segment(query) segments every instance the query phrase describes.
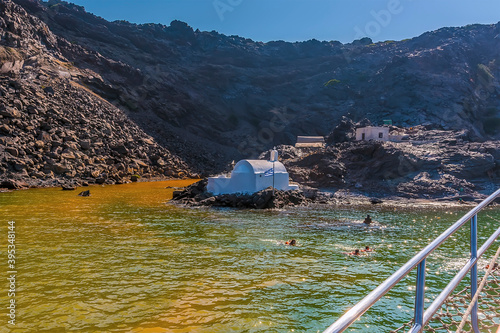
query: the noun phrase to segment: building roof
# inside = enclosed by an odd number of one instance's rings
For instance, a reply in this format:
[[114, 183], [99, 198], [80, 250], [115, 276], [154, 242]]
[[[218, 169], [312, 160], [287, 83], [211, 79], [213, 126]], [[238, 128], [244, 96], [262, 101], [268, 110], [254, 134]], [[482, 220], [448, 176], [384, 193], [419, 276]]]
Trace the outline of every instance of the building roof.
[[[235, 166], [232, 173], [242, 173], [261, 174], [273, 168], [273, 162], [265, 160], [240, 160]], [[274, 173], [287, 173], [285, 166], [280, 162], [274, 162]]]
[[297, 139], [297, 143], [324, 143], [325, 141], [323, 136], [298, 136]]
[[359, 127], [355, 129], [357, 130], [370, 129], [374, 129], [381, 130], [379, 129], [389, 130], [389, 127], [385, 126], [363, 126], [365, 127]]

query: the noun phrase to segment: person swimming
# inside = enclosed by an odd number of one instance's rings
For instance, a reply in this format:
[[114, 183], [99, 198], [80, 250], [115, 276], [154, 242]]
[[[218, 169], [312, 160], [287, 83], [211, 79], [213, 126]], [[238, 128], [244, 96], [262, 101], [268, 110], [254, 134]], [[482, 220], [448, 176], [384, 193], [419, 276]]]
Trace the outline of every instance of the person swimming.
[[372, 219], [371, 219], [370, 215], [366, 215], [368, 216], [365, 218], [363, 223], [364, 223], [368, 225], [372, 223]]
[[355, 249], [355, 250], [351, 252], [345, 253], [343, 254], [349, 255], [353, 255], [357, 256], [361, 255], [361, 253], [359, 249]]
[[364, 250], [361, 251], [366, 252], [373, 252], [374, 251], [373, 248], [371, 248], [367, 245]]
[[293, 239], [284, 243], [287, 245], [294, 246], [296, 246], [296, 241], [297, 240]]

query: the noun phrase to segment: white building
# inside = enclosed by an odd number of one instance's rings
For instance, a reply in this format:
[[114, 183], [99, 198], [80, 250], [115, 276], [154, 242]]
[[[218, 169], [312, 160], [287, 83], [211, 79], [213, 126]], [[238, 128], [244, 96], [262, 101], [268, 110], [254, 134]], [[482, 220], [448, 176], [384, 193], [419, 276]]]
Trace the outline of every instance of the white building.
[[298, 148], [323, 148], [325, 145], [325, 141], [323, 136], [299, 136], [298, 135], [297, 140], [295, 147]]
[[388, 141], [389, 139], [389, 128], [387, 127], [375, 127], [370, 126], [366, 127], [358, 128], [356, 130], [356, 140], [359, 141], [377, 140], [378, 141]]
[[274, 181], [274, 188], [280, 190], [294, 190], [298, 189], [298, 185], [289, 185], [289, 175], [285, 167], [281, 162], [277, 161], [277, 151], [275, 156], [275, 162], [263, 160], [241, 160], [235, 166], [230, 177], [222, 176], [208, 178], [207, 191], [213, 193], [214, 195], [236, 193], [242, 193], [249, 194], [257, 192], [273, 185]]

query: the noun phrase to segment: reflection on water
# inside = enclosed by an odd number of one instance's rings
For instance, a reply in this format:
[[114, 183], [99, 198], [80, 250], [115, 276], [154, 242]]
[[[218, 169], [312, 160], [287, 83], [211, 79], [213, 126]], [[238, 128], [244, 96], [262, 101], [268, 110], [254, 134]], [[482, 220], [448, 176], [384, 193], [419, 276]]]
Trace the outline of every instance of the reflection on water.
[[[18, 251], [17, 325], [15, 329], [0, 328], [0, 332], [249, 332], [320, 332], [444, 230], [459, 217], [460, 211], [414, 211], [382, 210], [376, 206], [359, 209], [319, 207], [261, 211], [178, 207], [166, 203], [175, 187], [188, 184], [180, 181], [90, 187], [91, 197], [77, 197], [78, 192], [55, 189], [41, 189], [0, 194], [1, 234], [7, 235], [7, 221], [15, 219]], [[414, 273], [354, 325], [358, 332], [387, 332], [396, 323], [408, 321], [412, 314]], [[468, 231], [464, 230], [445, 243], [429, 261], [429, 296], [443, 285], [441, 278], [448, 278], [459, 268], [468, 252]], [[487, 216], [479, 216], [481, 237], [489, 235], [498, 223]], [[343, 254], [366, 245], [375, 248], [375, 252], [357, 257]], [[361, 222], [369, 214], [377, 221], [368, 227]], [[297, 240], [297, 246], [288, 246], [283, 243], [293, 238]], [[499, 219], [499, 211], [491, 210], [486, 213]], [[0, 293], [0, 303], [8, 302], [5, 293]]]

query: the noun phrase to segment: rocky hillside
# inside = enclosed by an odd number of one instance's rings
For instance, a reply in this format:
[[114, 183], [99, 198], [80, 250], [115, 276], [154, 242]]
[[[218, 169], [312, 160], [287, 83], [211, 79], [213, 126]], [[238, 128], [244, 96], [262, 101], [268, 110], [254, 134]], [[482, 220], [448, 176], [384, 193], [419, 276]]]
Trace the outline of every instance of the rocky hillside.
[[50, 32], [49, 28], [41, 21], [29, 15], [20, 7], [10, 2], [0, 1], [0, 44], [0, 187], [15, 188], [30, 186], [57, 185], [63, 183], [119, 183], [140, 177], [190, 177], [188, 165], [159, 144], [139, 127], [121, 110], [84, 86], [83, 81], [98, 78], [98, 74], [88, 70], [79, 69], [65, 59], [58, 51], [56, 45], [64, 41]]
[[276, 42], [262, 43], [235, 36], [226, 36], [213, 32], [194, 31], [186, 23], [175, 21], [169, 26], [154, 24], [136, 25], [121, 21], [108, 22], [87, 12], [81, 7], [58, 1], [14, 0], [46, 23], [50, 30], [68, 42], [58, 42], [55, 46], [66, 58], [80, 68], [90, 69], [100, 74], [102, 79], [94, 79], [85, 84], [102, 97], [128, 111], [131, 118], [160, 142], [185, 158], [192, 165], [205, 169], [219, 169], [232, 158], [255, 156], [272, 145], [293, 144], [297, 135], [327, 135], [344, 114], [356, 121], [366, 117], [376, 124], [390, 118], [397, 126], [414, 126], [428, 122], [449, 130], [469, 129], [476, 140], [500, 138], [500, 25], [474, 25], [458, 28], [444, 28], [406, 41], [373, 43], [367, 38], [348, 44], [312, 40], [298, 43]]
[[[367, 117], [374, 125], [390, 118], [398, 127], [413, 127], [423, 124], [435, 130], [456, 131], [466, 130], [471, 143], [500, 139], [500, 24], [445, 28], [405, 41], [373, 43], [367, 38], [350, 43], [310, 41], [294, 43], [280, 41], [263, 43], [235, 36], [226, 36], [213, 32], [195, 31], [184, 22], [174, 21], [168, 26], [153, 24], [137, 25], [122, 21], [109, 22], [88, 12], [82, 7], [56, 0], [0, 0], [0, 121], [1, 176], [47, 182], [75, 177], [88, 182], [121, 182], [136, 174], [143, 175], [177, 177], [199, 173], [207, 174], [223, 171], [233, 159], [255, 157], [276, 144], [294, 144], [297, 135], [328, 135], [347, 114], [355, 122]], [[450, 146], [444, 142], [440, 149]]]

